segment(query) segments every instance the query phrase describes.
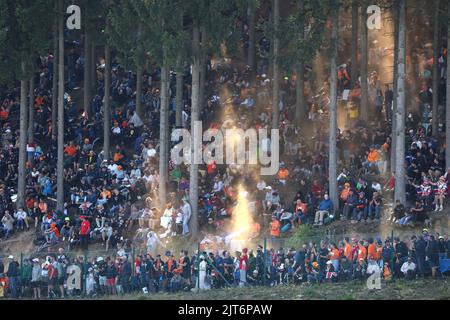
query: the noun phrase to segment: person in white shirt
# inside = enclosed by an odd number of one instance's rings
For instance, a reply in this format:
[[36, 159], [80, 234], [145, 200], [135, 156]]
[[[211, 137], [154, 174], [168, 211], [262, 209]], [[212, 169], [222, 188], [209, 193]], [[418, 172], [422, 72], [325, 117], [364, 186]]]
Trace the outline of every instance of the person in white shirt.
[[182, 224], [183, 222], [183, 230], [182, 235], [187, 235], [189, 232], [189, 221], [191, 217], [192, 213], [191, 206], [189, 203], [187, 198], [183, 198], [183, 204], [182, 209], [183, 219]]
[[173, 207], [171, 203], [166, 204], [166, 208], [160, 220], [160, 226], [166, 229], [170, 229], [171, 223], [173, 219], [174, 208]]
[[224, 187], [224, 185], [223, 181], [220, 180], [219, 176], [216, 176], [214, 179], [214, 181], [213, 192], [217, 193], [222, 191]]
[[149, 231], [149, 233], [147, 235], [147, 252], [151, 254], [155, 254], [156, 253], [157, 245], [164, 247], [163, 243], [160, 240], [155, 232], [151, 231]]
[[17, 221], [17, 227], [22, 230], [26, 227], [28, 231], [29, 228], [27, 220], [27, 214], [23, 209], [21, 206], [14, 214], [14, 217]]
[[202, 290], [206, 290], [210, 289], [210, 285], [207, 282], [207, 266], [208, 266], [204, 256], [202, 255], [200, 256], [199, 271], [199, 289]]
[[409, 256], [407, 261], [403, 263], [403, 264], [401, 267], [401, 272], [404, 274], [405, 278], [411, 280], [415, 278], [416, 268], [416, 264], [412, 261], [412, 257], [410, 256]]
[[373, 189], [379, 193], [377, 194], [380, 194], [381, 196], [382, 190], [381, 184], [375, 181], [373, 181], [371, 186], [372, 188]]
[[381, 270], [379, 266], [375, 260], [369, 259], [368, 265], [367, 268], [367, 274], [381, 273]]

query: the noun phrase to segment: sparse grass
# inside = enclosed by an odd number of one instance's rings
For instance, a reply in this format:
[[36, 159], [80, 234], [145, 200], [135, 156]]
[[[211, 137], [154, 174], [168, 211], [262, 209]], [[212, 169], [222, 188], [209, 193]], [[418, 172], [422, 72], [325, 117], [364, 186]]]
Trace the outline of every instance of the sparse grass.
[[105, 299], [138, 300], [275, 300], [383, 300], [434, 300], [438, 299], [450, 300], [449, 279], [433, 280], [428, 279], [426, 280], [409, 281], [399, 280], [388, 283], [383, 282], [381, 290], [368, 290], [365, 283], [356, 283], [352, 282], [344, 283], [303, 285], [291, 286], [263, 287], [233, 288], [196, 292], [181, 292], [174, 294], [161, 293], [146, 295], [128, 295], [120, 297], [108, 297]]

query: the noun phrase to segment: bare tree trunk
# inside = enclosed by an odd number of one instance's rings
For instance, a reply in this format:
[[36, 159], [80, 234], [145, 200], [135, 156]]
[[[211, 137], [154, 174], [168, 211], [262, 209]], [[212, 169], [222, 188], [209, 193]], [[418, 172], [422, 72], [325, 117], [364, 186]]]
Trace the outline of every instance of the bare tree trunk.
[[450, 150], [448, 149], [450, 146], [450, 62], [450, 24], [450, 5], [448, 6], [447, 35], [447, 68], [446, 91], [446, 120], [445, 118], [446, 124], [446, 147], [445, 157], [446, 169], [450, 168]]
[[[280, 79], [279, 72], [278, 60], [279, 52], [279, 39], [275, 35], [273, 43], [273, 91], [272, 96], [273, 94], [272, 107], [273, 111], [272, 126], [273, 129], [279, 129], [279, 121], [280, 117], [279, 112], [279, 77]], [[273, 4], [274, 24], [275, 32], [277, 32], [279, 25], [280, 16], [279, 11], [279, 0], [273, 0]]]
[[329, 143], [329, 195], [335, 209], [335, 210], [339, 209], [337, 183], [337, 109], [337, 66], [338, 44], [339, 8], [339, 0], [331, 0], [332, 27], [331, 44], [330, 76], [330, 120]]
[[433, 36], [433, 68], [432, 91], [432, 133], [434, 137], [438, 137], [439, 127], [438, 129], [439, 121], [438, 103], [439, 83], [439, 64], [438, 62], [440, 49], [439, 42], [439, 10], [440, 0], [434, 0], [434, 13]]
[[142, 66], [137, 65], [137, 72], [136, 78], [137, 76], [136, 89], [136, 112], [141, 119], [145, 118], [144, 117], [142, 107], [142, 78], [143, 70]]
[[91, 67], [90, 72], [91, 72], [90, 79], [92, 87], [92, 92], [96, 93], [95, 92], [97, 91], [97, 78], [96, 59], [96, 49], [95, 42], [93, 41], [91, 41], [91, 45], [90, 47], [91, 51], [90, 55], [91, 55], [90, 59], [91, 63]]
[[83, 94], [84, 110], [86, 113], [86, 117], [89, 118], [91, 117], [91, 107], [90, 109], [92, 98], [92, 90], [91, 92], [92, 87], [90, 74], [92, 66], [91, 65], [91, 43], [88, 30], [85, 28], [84, 41], [84, 56], [85, 60], [84, 69], [84, 81]]
[[[206, 73], [206, 55], [203, 51], [203, 53], [201, 53], [200, 76], [199, 98], [200, 113], [202, 111], [205, 106], [205, 95]], [[205, 46], [207, 39], [206, 27], [202, 27], [201, 30], [201, 40], [202, 46]]]
[[399, 0], [399, 29], [398, 52], [398, 73], [396, 81], [397, 81], [397, 109], [396, 124], [397, 133], [396, 155], [395, 186], [395, 200], [399, 200], [404, 205], [406, 201], [405, 188], [405, 171], [404, 167], [405, 147], [405, 81], [406, 59], [406, 0]]
[[247, 14], [248, 18], [249, 36], [248, 47], [247, 64], [250, 68], [251, 72], [251, 81], [253, 81], [254, 76], [256, 72], [255, 49], [255, 9], [256, 9], [252, 0], [248, 1], [248, 7]]
[[[34, 109], [35, 95], [34, 97], [35, 85], [34, 78], [35, 74], [33, 72], [33, 74], [29, 82], [30, 82], [29, 89], [29, 108], [28, 129], [28, 142], [34, 142], [34, 125], [35, 127], [34, 118], [35, 113], [34, 111], [35, 107]], [[32, 159], [28, 159], [28, 161], [32, 161]]]
[[[297, 78], [296, 85], [296, 98], [295, 119], [296, 125], [300, 126], [301, 119], [305, 114], [305, 110], [304, 87], [304, 60], [300, 59], [296, 66], [296, 74]], [[299, 24], [299, 30], [298, 30], [300, 38], [303, 40], [305, 31], [304, 28], [304, 18], [302, 18]], [[304, 14], [304, 0], [299, 0], [298, 5], [298, 10]]]
[[392, 135], [391, 133], [392, 140], [390, 160], [390, 170], [394, 174], [396, 166], [396, 153], [397, 137], [396, 132], [397, 132], [396, 128], [397, 120], [396, 122], [397, 104], [397, 80], [396, 82], [398, 71], [398, 49], [399, 27], [399, 5], [398, 0], [394, 0], [393, 13], [395, 27], [394, 34], [394, 62], [393, 89], [394, 95], [393, 100], [392, 117], [391, 121], [392, 131]]
[[169, 71], [165, 61], [164, 64], [161, 68], [161, 98], [160, 121], [160, 154], [159, 171], [160, 175], [159, 192], [159, 201], [161, 210], [164, 210], [165, 205], [167, 201], [167, 191], [168, 169], [167, 167], [168, 163], [168, 109], [169, 105], [168, 100], [168, 73]]
[[52, 91], [52, 102], [51, 123], [51, 127], [52, 135], [56, 134], [57, 118], [57, 107], [58, 99], [57, 101], [58, 79], [58, 40], [58, 35], [59, 31], [58, 24], [58, 14], [55, 20], [55, 29], [54, 40], [53, 47], [54, 45], [53, 53], [54, 57], [53, 64], [53, 68]]
[[300, 126], [301, 119], [305, 116], [305, 110], [304, 87], [304, 83], [305, 79], [304, 74], [304, 63], [301, 59], [297, 64], [296, 73], [297, 77], [296, 86], [296, 103], [295, 120], [297, 126]]
[[110, 144], [111, 122], [111, 105], [110, 107], [111, 102], [110, 98], [111, 82], [111, 51], [110, 47], [107, 43], [105, 46], [105, 63], [104, 86], [104, 113], [103, 117], [104, 121], [103, 125], [104, 133], [104, 142], [103, 147], [104, 157], [105, 161], [110, 159]]
[[199, 121], [199, 97], [200, 75], [200, 64], [199, 41], [200, 43], [199, 29], [198, 25], [194, 22], [193, 33], [193, 54], [194, 56], [192, 68], [192, 92], [191, 99], [192, 97], [191, 106], [191, 130], [194, 134], [191, 138], [191, 153], [190, 176], [190, 184], [189, 191], [190, 203], [192, 211], [191, 224], [192, 236], [197, 239], [198, 235], [199, 224], [198, 218], [198, 201], [199, 197], [198, 182], [198, 165], [195, 160], [196, 153], [201, 151], [196, 149], [198, 142], [195, 138], [195, 126], [196, 121]]
[[365, 121], [367, 121], [369, 117], [368, 94], [368, 79], [367, 81], [368, 75], [368, 29], [366, 24], [367, 18], [367, 0], [364, 0], [362, 7], [362, 18], [361, 25], [362, 23], [361, 42], [361, 67], [360, 65], [361, 71], [361, 118]]
[[350, 74], [351, 80], [351, 87], [353, 88], [356, 81], [357, 80], [358, 70], [357, 65], [358, 67], [358, 28], [359, 6], [357, 1], [353, 1], [352, 4], [352, 27], [351, 50], [351, 76]]
[[64, 93], [65, 89], [64, 64], [64, 37], [63, 0], [59, 0], [59, 6], [58, 10], [59, 20], [59, 33], [58, 37], [59, 41], [58, 68], [58, 128], [57, 132], [58, 136], [57, 159], [57, 210], [63, 211], [64, 207]]
[[179, 57], [177, 65], [176, 84], [176, 127], [181, 127], [182, 125], [182, 113], [184, 105], [183, 100], [183, 69], [181, 60]]
[[[27, 145], [27, 119], [28, 115], [27, 108], [27, 87], [28, 81], [24, 80], [21, 80], [20, 111], [20, 125], [19, 148], [18, 178], [18, 181], [17, 208], [24, 207], [25, 203], [26, 191], [26, 161], [27, 153], [26, 149]], [[22, 70], [26, 70], [23, 62], [22, 64]]]

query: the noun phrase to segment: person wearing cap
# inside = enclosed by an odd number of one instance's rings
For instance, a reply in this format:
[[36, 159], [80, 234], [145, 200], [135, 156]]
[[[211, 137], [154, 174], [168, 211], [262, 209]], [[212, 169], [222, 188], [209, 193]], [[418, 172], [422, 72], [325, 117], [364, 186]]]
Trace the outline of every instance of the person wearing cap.
[[39, 258], [35, 258], [31, 261], [33, 262], [31, 278], [31, 286], [33, 293], [33, 298], [36, 299], [40, 299], [41, 297], [41, 284], [42, 268], [40, 263]]
[[8, 268], [6, 274], [8, 277], [12, 298], [17, 299], [19, 294], [19, 275], [20, 277], [19, 268], [19, 264], [15, 259], [13, 255], [9, 255], [8, 258], [8, 263], [9, 261]]

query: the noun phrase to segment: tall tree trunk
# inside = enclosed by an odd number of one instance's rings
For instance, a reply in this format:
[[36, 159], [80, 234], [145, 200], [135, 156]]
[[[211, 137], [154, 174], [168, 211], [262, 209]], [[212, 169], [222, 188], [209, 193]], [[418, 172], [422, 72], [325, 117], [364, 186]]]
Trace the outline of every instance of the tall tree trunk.
[[351, 87], [353, 88], [358, 76], [358, 67], [357, 69], [358, 63], [358, 28], [359, 6], [357, 1], [352, 1], [352, 26], [351, 49]]
[[447, 67], [446, 90], [446, 116], [445, 120], [446, 124], [446, 148], [445, 157], [446, 169], [450, 168], [450, 150], [448, 149], [450, 145], [450, 62], [450, 9], [450, 5], [448, 6], [447, 35]]
[[96, 46], [94, 41], [92, 39], [90, 47], [91, 51], [90, 56], [91, 66], [90, 73], [91, 71], [90, 78], [90, 79], [92, 87], [92, 92], [96, 93], [97, 89], [97, 77], [96, 58]]
[[[279, 50], [279, 39], [275, 35], [273, 43], [273, 78], [272, 107], [273, 111], [272, 126], [273, 129], [279, 129], [279, 117], [280, 119], [279, 110], [279, 77], [280, 79], [278, 62]], [[274, 24], [275, 32], [278, 32], [280, 16], [279, 11], [279, 0], [273, 0], [273, 8]]]
[[104, 91], [104, 113], [103, 117], [104, 121], [103, 123], [104, 135], [103, 133], [104, 139], [103, 149], [104, 155], [104, 159], [109, 161], [110, 157], [110, 144], [111, 122], [111, 102], [110, 98], [111, 82], [111, 51], [110, 47], [107, 43], [105, 46], [105, 58]]
[[397, 104], [397, 94], [396, 96], [397, 88], [397, 80], [396, 82], [398, 71], [398, 57], [399, 23], [399, 5], [398, 0], [394, 0], [393, 13], [395, 27], [394, 34], [394, 59], [393, 82], [393, 89], [394, 95], [393, 100], [392, 117], [391, 122], [392, 130], [391, 132], [392, 142], [390, 160], [390, 169], [392, 173], [395, 172], [396, 164], [396, 149], [397, 141], [396, 128], [397, 120], [396, 122]]
[[[24, 80], [21, 80], [20, 103], [20, 124], [19, 147], [18, 179], [17, 208], [24, 207], [25, 203], [26, 189], [26, 161], [27, 153], [26, 149], [27, 145], [27, 119], [28, 115], [27, 102], [27, 89], [28, 81]], [[25, 70], [24, 63], [22, 63], [22, 70]]]
[[63, 0], [59, 0], [59, 8], [58, 12], [59, 18], [59, 33], [58, 37], [59, 41], [58, 68], [58, 130], [57, 163], [57, 210], [63, 211], [64, 207], [64, 93], [65, 89], [64, 64], [64, 21]]
[[[34, 125], [35, 127], [34, 118], [35, 112], [34, 104], [35, 100], [34, 91], [35, 91], [34, 72], [33, 74], [29, 82], [30, 82], [29, 89], [29, 108], [28, 129], [28, 142], [34, 142]], [[29, 162], [33, 159], [28, 159]]]
[[250, 68], [251, 72], [251, 80], [253, 83], [254, 77], [255, 73], [256, 75], [255, 44], [255, 7], [254, 2], [253, 0], [249, 0], [248, 3], [248, 8], [247, 12], [249, 32], [248, 50], [247, 55], [247, 64]]
[[[206, 73], [207, 70], [206, 65], [206, 53], [202, 52], [201, 54], [200, 75], [199, 99], [199, 109], [201, 113], [202, 111], [205, 106], [205, 95]], [[206, 28], [202, 26], [201, 31], [201, 43], [203, 47], [206, 47], [207, 35]]]
[[439, 127], [438, 129], [439, 121], [438, 103], [439, 83], [439, 64], [438, 62], [440, 49], [439, 42], [439, 10], [440, 0], [433, 0], [434, 8], [433, 39], [433, 68], [432, 91], [432, 133], [434, 137], [438, 137]]
[[367, 18], [367, 0], [364, 0], [362, 7], [362, 18], [361, 25], [362, 23], [361, 36], [361, 67], [360, 65], [361, 71], [361, 118], [365, 121], [367, 121], [369, 117], [368, 94], [368, 79], [367, 81], [368, 75], [368, 29], [366, 24]]
[[84, 110], [86, 113], [86, 117], [89, 118], [91, 117], [91, 107], [90, 109], [92, 98], [92, 87], [90, 74], [92, 66], [91, 65], [91, 43], [89, 35], [89, 31], [85, 28], [84, 41], [84, 56], [85, 60], [84, 67], [84, 81], [83, 94]]
[[[304, 60], [300, 59], [296, 66], [296, 78], [297, 76], [296, 85], [296, 99], [295, 118], [295, 122], [299, 127], [301, 119], [305, 114], [305, 110], [304, 87]], [[299, 24], [299, 31], [298, 29], [300, 39], [304, 40], [305, 27], [304, 26], [304, 18], [302, 17]], [[299, 0], [298, 5], [298, 10], [304, 14], [304, 0]]]
[[339, 208], [337, 182], [337, 70], [338, 41], [339, 7], [339, 0], [331, 0], [332, 27], [331, 42], [330, 76], [330, 119], [329, 142], [329, 195], [335, 209], [336, 210]]
[[160, 151], [159, 172], [160, 176], [159, 185], [159, 202], [161, 210], [164, 210], [167, 200], [168, 163], [168, 125], [169, 103], [168, 99], [169, 79], [169, 70], [167, 66], [166, 58], [164, 58], [163, 66], [161, 68], [161, 90], [160, 128]]
[[297, 78], [296, 83], [296, 100], [295, 119], [296, 125], [299, 127], [303, 116], [304, 117], [306, 112], [305, 110], [304, 87], [305, 78], [304, 75], [304, 63], [301, 59], [297, 65], [296, 70], [296, 74]]
[[179, 58], [177, 63], [176, 86], [176, 127], [181, 127], [182, 125], [182, 113], [184, 105], [183, 100], [183, 68], [184, 70], [181, 60], [181, 58]]
[[136, 74], [137, 73], [136, 78], [137, 76], [136, 89], [136, 112], [141, 119], [144, 119], [143, 111], [142, 106], [142, 78], [143, 70], [142, 66], [138, 65]]
[[190, 183], [189, 194], [191, 209], [192, 209], [191, 226], [192, 236], [197, 239], [198, 235], [198, 200], [199, 196], [198, 183], [198, 165], [195, 160], [197, 153], [202, 151], [196, 149], [199, 142], [194, 139], [195, 135], [195, 128], [196, 121], [199, 121], [199, 97], [200, 75], [200, 64], [199, 41], [200, 43], [199, 29], [198, 25], [194, 22], [193, 33], [193, 56], [194, 56], [192, 68], [192, 73], [191, 116], [191, 130], [194, 134], [191, 138], [191, 153], [190, 176]]
[[406, 59], [406, 0], [399, 0], [399, 29], [398, 52], [398, 72], [396, 82], [397, 80], [397, 91], [396, 93], [397, 97], [396, 136], [397, 134], [396, 155], [395, 186], [395, 200], [399, 200], [404, 205], [406, 201], [405, 190], [405, 171], [404, 167], [405, 147], [405, 81]]
[[56, 134], [57, 118], [57, 110], [58, 110], [57, 106], [58, 100], [57, 101], [58, 79], [58, 44], [59, 40], [58, 36], [59, 32], [59, 25], [58, 20], [59, 14], [57, 14], [55, 20], [55, 30], [53, 48], [54, 46], [53, 53], [54, 57], [53, 64], [53, 68], [52, 91], [52, 101], [51, 124], [51, 129], [52, 135]]

